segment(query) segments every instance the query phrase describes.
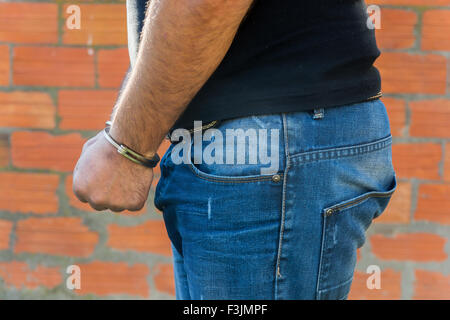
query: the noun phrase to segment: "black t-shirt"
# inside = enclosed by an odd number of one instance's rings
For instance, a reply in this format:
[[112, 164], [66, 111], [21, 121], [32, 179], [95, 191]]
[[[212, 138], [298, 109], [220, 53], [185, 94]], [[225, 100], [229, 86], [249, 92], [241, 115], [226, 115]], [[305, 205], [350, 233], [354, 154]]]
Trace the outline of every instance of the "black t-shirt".
[[[349, 104], [377, 98], [381, 95], [381, 83], [379, 71], [372, 65], [380, 53], [376, 45], [375, 31], [367, 26], [368, 15], [364, 1], [355, 0], [256, 0], [242, 23], [230, 48], [220, 65], [190, 103], [173, 128], [192, 128], [194, 120], [202, 120], [204, 124], [214, 120], [220, 120], [243, 116], [309, 110]], [[138, 17], [142, 15], [145, 8], [139, 9]], [[140, 0], [132, 0], [145, 3]]]

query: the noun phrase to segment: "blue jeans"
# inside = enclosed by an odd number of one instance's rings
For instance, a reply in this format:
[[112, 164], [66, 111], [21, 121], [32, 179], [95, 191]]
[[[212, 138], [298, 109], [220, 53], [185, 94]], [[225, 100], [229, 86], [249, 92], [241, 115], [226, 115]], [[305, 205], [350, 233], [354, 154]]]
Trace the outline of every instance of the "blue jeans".
[[[174, 151], [180, 143], [172, 143], [161, 162], [161, 178], [156, 188], [155, 205], [161, 210], [172, 245], [177, 299], [346, 299], [350, 289], [356, 262], [356, 250], [365, 243], [365, 232], [373, 220], [384, 211], [396, 187], [396, 177], [392, 163], [391, 148], [392, 140], [386, 108], [380, 100], [324, 109], [319, 112], [309, 111], [246, 117], [223, 121], [216, 128], [225, 136], [228, 129], [253, 129], [257, 133], [266, 130], [267, 142], [263, 147], [261, 141], [248, 138], [220, 148], [211, 153], [219, 156], [227, 154], [234, 148], [234, 164], [225, 164], [194, 161], [194, 154], [208, 153], [211, 142], [204, 142], [201, 148], [195, 147], [192, 141], [188, 146], [187, 163], [175, 164]], [[254, 153], [262, 149], [273, 156], [272, 171], [267, 169], [270, 165], [262, 157], [255, 162]]]

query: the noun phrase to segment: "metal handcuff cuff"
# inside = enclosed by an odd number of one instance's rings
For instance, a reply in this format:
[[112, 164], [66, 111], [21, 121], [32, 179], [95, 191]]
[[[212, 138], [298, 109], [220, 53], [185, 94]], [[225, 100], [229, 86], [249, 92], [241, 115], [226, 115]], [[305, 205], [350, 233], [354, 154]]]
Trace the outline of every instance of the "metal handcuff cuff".
[[104, 136], [110, 144], [114, 146], [117, 150], [117, 152], [126, 158], [137, 164], [150, 168], [154, 168], [158, 163], [160, 161], [160, 157], [156, 153], [152, 158], [148, 158], [135, 151], [134, 151], [125, 145], [119, 143], [109, 134], [109, 130], [111, 125], [111, 121], [106, 121], [106, 126], [103, 132]]

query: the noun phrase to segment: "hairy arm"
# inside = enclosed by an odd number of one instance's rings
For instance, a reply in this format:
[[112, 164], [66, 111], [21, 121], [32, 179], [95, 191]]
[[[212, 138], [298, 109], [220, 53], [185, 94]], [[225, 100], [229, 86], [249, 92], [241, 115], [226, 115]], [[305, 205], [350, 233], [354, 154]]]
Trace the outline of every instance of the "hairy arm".
[[119, 141], [148, 156], [154, 154], [165, 135], [220, 63], [228, 50], [240, 24], [253, 0], [152, 0], [147, 10], [136, 62], [120, 95], [113, 113], [111, 135]]
[[[154, 154], [164, 137], [188, 104], [221, 62], [227, 51], [243, 18], [251, 5], [252, 0], [152, 0], [147, 10], [136, 62], [124, 82], [112, 116], [112, 126], [109, 132], [116, 140], [149, 157]], [[88, 203], [96, 210], [109, 209], [113, 211], [138, 210], [143, 207], [147, 199], [153, 177], [153, 170], [130, 161], [119, 154], [100, 132], [86, 143], [74, 170], [73, 181], [73, 191], [80, 200]]]

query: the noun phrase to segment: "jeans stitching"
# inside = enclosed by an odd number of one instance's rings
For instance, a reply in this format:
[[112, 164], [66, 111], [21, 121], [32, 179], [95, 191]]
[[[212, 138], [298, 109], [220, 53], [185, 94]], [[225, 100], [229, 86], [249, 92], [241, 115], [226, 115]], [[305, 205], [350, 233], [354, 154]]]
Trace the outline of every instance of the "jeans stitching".
[[[345, 285], [353, 279], [353, 275], [349, 280], [344, 281], [338, 285], [328, 288], [320, 289], [321, 281], [324, 276], [324, 255], [329, 254], [330, 248], [325, 248], [325, 244], [327, 241], [327, 237], [329, 232], [327, 231], [328, 221], [329, 218], [327, 214], [322, 215], [323, 219], [322, 235], [320, 256], [316, 290], [316, 298], [320, 299], [323, 293], [340, 287]], [[397, 186], [396, 179], [395, 181], [395, 185], [389, 191], [383, 192], [376, 192], [363, 194], [364, 197], [359, 197], [347, 203], [339, 203], [324, 209], [324, 213], [327, 209], [339, 207], [340, 208], [336, 210], [342, 210], [350, 208], [361, 204], [367, 200], [374, 197], [381, 197], [383, 198], [392, 196]], [[329, 270], [325, 270], [325, 272], [329, 272]], [[394, 180], [396, 178], [394, 175]]]
[[322, 240], [321, 247], [319, 264], [319, 268], [317, 277], [316, 296], [316, 300], [321, 300], [323, 294], [332, 290], [334, 290], [348, 284], [348, 283], [353, 281], [354, 274], [348, 279], [343, 281], [337, 285], [320, 289], [321, 281], [324, 276], [324, 273], [328, 273], [326, 274], [329, 275], [330, 270], [325, 270], [325, 266], [329, 267], [329, 264], [324, 265], [324, 256], [329, 254], [334, 248], [334, 246], [330, 247], [325, 247], [329, 233], [327, 230], [328, 222], [327, 224], [328, 216], [323, 216]]
[[373, 192], [365, 194], [353, 200], [348, 202], [344, 202], [343, 204], [337, 204], [330, 207], [324, 209], [324, 211], [331, 209], [337, 208], [336, 210], [342, 211], [340, 210], [343, 210], [348, 209], [357, 205], [359, 205], [368, 200], [371, 198], [377, 198], [375, 197], [385, 198], [392, 196], [395, 190], [395, 186], [392, 190], [384, 192]]
[[321, 293], [319, 289], [320, 288], [321, 280], [321, 275], [323, 267], [323, 259], [324, 253], [325, 247], [324, 249], [326, 237], [326, 221], [327, 217], [322, 215], [323, 219], [322, 234], [320, 256], [318, 273], [317, 277], [316, 294], [316, 299], [320, 299], [320, 295]]
[[[195, 176], [199, 178], [210, 182], [223, 183], [246, 183], [262, 181], [267, 181], [272, 180], [274, 175], [279, 175], [282, 179], [284, 176], [282, 172], [278, 172], [274, 174], [267, 175], [247, 176], [248, 177], [243, 176], [239, 177], [239, 176], [234, 177], [232, 176], [228, 177], [224, 176], [223, 177], [217, 176], [218, 177], [210, 176], [204, 173], [194, 166], [194, 164], [190, 161], [187, 165], [191, 171]], [[189, 148], [189, 153], [188, 158], [191, 159], [191, 148]], [[191, 144], [192, 147], [193, 140]], [[277, 181], [273, 183], [278, 183]]]
[[291, 159], [294, 159], [299, 162], [303, 163], [341, 158], [354, 156], [373, 152], [387, 147], [392, 144], [392, 137], [390, 133], [388, 136], [380, 139], [373, 142], [360, 144], [348, 147], [332, 148], [324, 150], [311, 151], [299, 153], [291, 156], [290, 155]]
[[[273, 175], [257, 176], [251, 178], [249, 177], [221, 177], [223, 178], [217, 177], [218, 178], [203, 176], [203, 175], [200, 171], [196, 172], [193, 166], [192, 162], [188, 166], [190, 170], [194, 173], [195, 176], [201, 179], [212, 182], [227, 183], [244, 183], [261, 181], [265, 181], [272, 180]], [[283, 178], [283, 173], [276, 173], [282, 178]]]
[[289, 145], [288, 138], [287, 125], [287, 121], [286, 116], [283, 112], [282, 117], [283, 129], [285, 145], [285, 152], [286, 162], [285, 171], [283, 177], [282, 202], [280, 229], [279, 242], [278, 246], [277, 259], [275, 269], [275, 288], [274, 297], [276, 301], [278, 298], [278, 275], [282, 277], [280, 271], [279, 273], [283, 238], [284, 232], [285, 212], [287, 177], [290, 166]]
[[[350, 278], [335, 286], [334, 286], [320, 290], [319, 291], [319, 296], [320, 296], [324, 293], [340, 288], [352, 282], [353, 282], [354, 276], [353, 274]], [[340, 298], [336, 300], [340, 300], [343, 298]]]

